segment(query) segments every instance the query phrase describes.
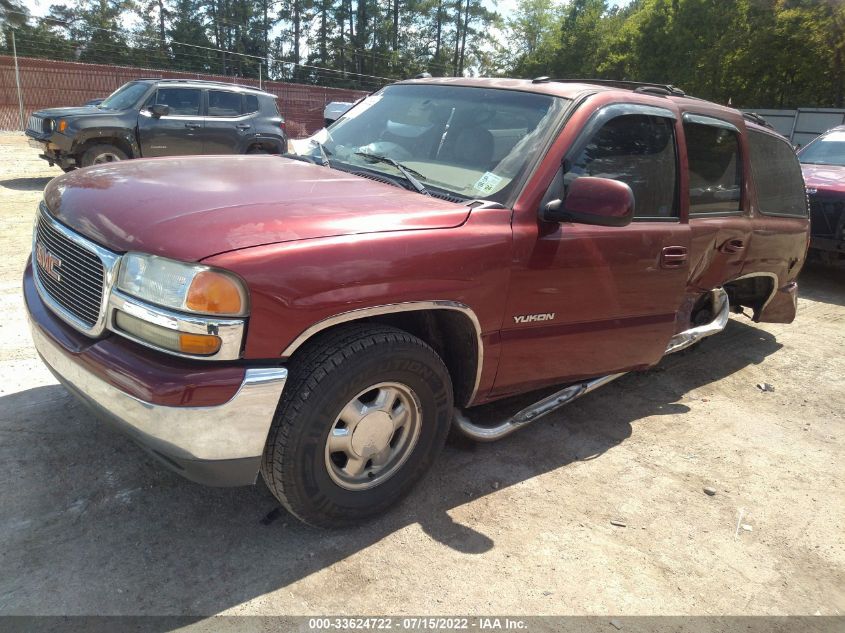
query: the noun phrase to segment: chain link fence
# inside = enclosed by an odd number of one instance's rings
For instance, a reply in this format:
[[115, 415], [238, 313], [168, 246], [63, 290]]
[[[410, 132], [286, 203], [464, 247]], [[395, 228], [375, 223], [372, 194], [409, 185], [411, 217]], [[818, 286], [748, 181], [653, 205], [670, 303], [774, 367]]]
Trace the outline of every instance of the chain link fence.
[[[259, 81], [228, 76], [110, 65], [73, 62], [0, 55], [0, 131], [23, 130], [27, 120], [34, 111], [50, 107], [79, 106], [92, 99], [105, 97], [125, 83], [138, 78], [201, 79], [259, 87]], [[286, 122], [289, 138], [302, 138], [324, 126], [323, 113], [326, 104], [333, 101], [353, 102], [367, 94], [363, 91], [264, 80], [260, 86], [265, 91], [278, 96], [278, 107]]]

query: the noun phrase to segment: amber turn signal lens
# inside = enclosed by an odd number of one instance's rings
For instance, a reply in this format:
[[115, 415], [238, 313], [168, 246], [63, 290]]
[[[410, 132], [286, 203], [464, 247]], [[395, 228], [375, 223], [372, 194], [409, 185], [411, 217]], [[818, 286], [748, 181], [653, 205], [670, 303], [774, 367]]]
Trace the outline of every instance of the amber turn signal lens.
[[241, 291], [237, 283], [226, 275], [212, 271], [204, 271], [197, 274], [194, 278], [189, 289], [185, 303], [185, 307], [190, 310], [202, 313], [236, 315], [242, 314], [245, 306]]
[[58, 125], [58, 130], [59, 132], [63, 132], [67, 129], [67, 125], [68, 125], [66, 120], [59, 120]]
[[209, 356], [219, 352], [223, 341], [217, 336], [202, 334], [186, 333], [165, 328], [145, 321], [118, 310], [115, 313], [115, 324], [120, 330], [141, 341], [147, 342], [158, 347], [186, 354], [201, 356]]
[[179, 333], [179, 349], [182, 353], [200, 355], [211, 355], [215, 353], [220, 349], [221, 344], [221, 340], [218, 336], [184, 333]]

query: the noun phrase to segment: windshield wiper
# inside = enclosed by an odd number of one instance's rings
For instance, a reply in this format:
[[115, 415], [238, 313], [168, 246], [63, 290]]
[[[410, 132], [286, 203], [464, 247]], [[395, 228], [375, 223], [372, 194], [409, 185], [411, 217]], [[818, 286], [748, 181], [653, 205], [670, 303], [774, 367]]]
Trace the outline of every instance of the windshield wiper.
[[324, 147], [323, 143], [318, 142], [314, 141], [319, 149], [320, 151], [321, 157], [323, 161], [323, 165], [332, 168], [330, 161], [328, 157], [331, 153]]
[[366, 152], [356, 151], [355, 154], [361, 156], [374, 162], [381, 162], [389, 164], [395, 167], [415, 189], [418, 192], [424, 195], [431, 195], [422, 184], [414, 175], [425, 179], [424, 175], [409, 167], [405, 166], [397, 161], [389, 157]]

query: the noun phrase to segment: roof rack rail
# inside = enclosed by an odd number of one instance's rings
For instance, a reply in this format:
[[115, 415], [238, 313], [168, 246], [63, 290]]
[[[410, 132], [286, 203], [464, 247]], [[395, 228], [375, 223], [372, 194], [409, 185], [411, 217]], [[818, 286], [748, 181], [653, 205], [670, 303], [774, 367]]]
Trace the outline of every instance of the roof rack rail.
[[674, 94], [667, 89], [659, 86], [640, 86], [633, 90], [636, 93], [650, 94], [660, 96], [670, 96]]
[[773, 125], [767, 121], [764, 117], [756, 113], [752, 112], [743, 112], [743, 118], [747, 120], [751, 121], [757, 124], [770, 129], [775, 129]]
[[663, 91], [672, 96], [687, 96], [684, 91], [670, 84], [665, 84], [646, 82], [639, 82], [623, 80], [595, 79], [554, 78], [549, 80], [555, 82], [580, 83], [605, 85], [613, 87], [636, 90], [641, 88], [640, 92], [652, 92], [656, 89]]
[[221, 81], [201, 79], [179, 78], [164, 78], [161, 77], [157, 78], [150, 78], [161, 82], [184, 83], [197, 83], [210, 84], [228, 87], [240, 88], [264, 92], [262, 88], [260, 88], [243, 84], [232, 83]]

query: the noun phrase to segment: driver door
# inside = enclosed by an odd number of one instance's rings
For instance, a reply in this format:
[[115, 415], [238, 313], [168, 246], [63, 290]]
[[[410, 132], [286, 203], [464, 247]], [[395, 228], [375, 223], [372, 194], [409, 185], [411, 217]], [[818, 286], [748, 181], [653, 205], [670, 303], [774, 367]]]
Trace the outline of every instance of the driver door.
[[[139, 113], [138, 120], [139, 138], [142, 156], [146, 157], [203, 154], [203, 132], [204, 122], [202, 114], [202, 90], [198, 88], [176, 87], [160, 87], [148, 101]], [[169, 115], [154, 117], [148, 108], [155, 103], [169, 106]]]
[[573, 145], [543, 202], [564, 197], [567, 186], [581, 175], [621, 180], [631, 187], [635, 200], [635, 218], [629, 226], [617, 227], [543, 222], [531, 209], [514, 217], [515, 260], [501, 335], [502, 356], [493, 392], [498, 395], [644, 367], [659, 361], [675, 329], [675, 315], [682, 302], [688, 273], [689, 226], [680, 218], [678, 153], [677, 148], [678, 121], [673, 111], [649, 106], [628, 104], [606, 106], [595, 113]]

